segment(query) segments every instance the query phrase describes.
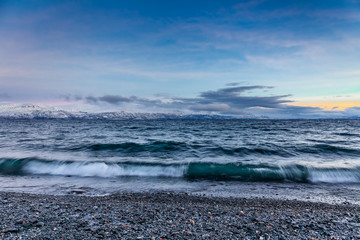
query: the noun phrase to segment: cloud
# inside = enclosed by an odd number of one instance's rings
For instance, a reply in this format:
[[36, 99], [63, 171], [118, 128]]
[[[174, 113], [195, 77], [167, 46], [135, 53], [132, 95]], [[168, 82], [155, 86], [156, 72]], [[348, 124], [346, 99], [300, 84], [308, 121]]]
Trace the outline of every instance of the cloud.
[[230, 106], [226, 104], [200, 104], [202, 105], [198, 105], [191, 107], [192, 110], [199, 111], [216, 112], [224, 112], [230, 109]]
[[106, 95], [97, 99], [100, 101], [106, 102], [108, 103], [117, 105], [116, 104], [127, 102], [131, 102], [133, 100], [130, 98], [114, 95]]
[[196, 113], [209, 113], [224, 114], [238, 116], [244, 115], [249, 116], [264, 116], [277, 119], [305, 119], [328, 118], [343, 118], [360, 117], [360, 107], [352, 107], [341, 110], [335, 107], [329, 111], [319, 107], [296, 106], [287, 104], [293, 102], [287, 98], [292, 95], [279, 95], [271, 96], [251, 95], [249, 94], [257, 90], [262, 90], [263, 95], [265, 90], [273, 89], [273, 87], [259, 85], [247, 86], [241, 86], [237, 83], [231, 83], [226, 85], [227, 87], [211, 91], [200, 92], [198, 96], [193, 98], [177, 97], [173, 97], [166, 95], [155, 95], [155, 99], [146, 98], [135, 96], [128, 97], [119, 95], [89, 96], [84, 97], [77, 95], [65, 95], [60, 96], [67, 101], [82, 101], [88, 104], [95, 105], [99, 107], [106, 105], [117, 106], [133, 110], [140, 110], [161, 112], [178, 111], [182, 111]]
[[317, 119], [332, 118], [336, 119], [345, 118], [360, 118], [360, 107], [352, 107], [341, 110], [331, 109], [333, 110], [326, 110], [320, 107], [316, 107], [296, 106], [283, 104], [280, 108], [270, 108], [266, 109], [260, 108], [253, 108], [248, 112], [257, 115], [261, 115], [276, 119]]
[[238, 86], [234, 87], [223, 88], [215, 91], [202, 92], [200, 95], [199, 103], [208, 104], [215, 102], [219, 103], [223, 103], [228, 105], [232, 108], [237, 109], [244, 109], [252, 107], [277, 108], [281, 106], [281, 104], [291, 102], [291, 100], [283, 99], [291, 95], [269, 96], [245, 96], [241, 94], [250, 90], [261, 89], [268, 89], [273, 87], [263, 86]]
[[93, 96], [80, 97], [78, 96], [71, 97], [70, 95], [62, 97], [67, 101], [76, 100], [81, 100], [87, 103], [96, 105], [107, 104], [118, 106], [123, 106], [126, 104], [134, 104], [143, 108], [155, 108], [161, 110], [183, 110], [197, 112], [215, 112], [225, 114], [242, 114], [244, 110], [255, 107], [268, 108], [281, 108], [283, 104], [291, 101], [284, 98], [291, 96], [290, 95], [268, 96], [249, 96], [250, 91], [254, 90], [271, 89], [272, 87], [256, 85], [252, 86], [237, 86], [240, 84], [231, 83], [229, 87], [223, 88], [213, 91], [209, 91], [201, 92], [196, 98], [170, 97], [164, 97], [157, 95], [155, 99], [144, 98], [136, 96], [106, 95], [97, 97]]
[[72, 101], [79, 101], [83, 99], [83, 97], [79, 95], [63, 94], [59, 96], [59, 98], [64, 99], [64, 100], [69, 102]]
[[126, 96], [114, 95], [106, 95], [98, 97], [89, 95], [90, 96], [73, 95], [70, 94], [66, 95], [62, 95], [59, 97], [69, 102], [72, 101], [83, 101], [86, 103], [95, 105], [108, 104], [119, 106], [125, 103], [133, 103], [145, 106], [150, 106], [166, 104], [159, 100], [158, 99], [154, 100], [148, 99], [135, 96], [125, 97]]
[[234, 83], [229, 83], [225, 85], [228, 86], [232, 87], [240, 85], [240, 83], [236, 82], [232, 82]]
[[350, 9], [322, 9], [312, 13], [312, 16], [321, 18], [325, 18], [336, 19], [352, 21], [359, 22], [360, 20], [360, 16], [358, 13], [358, 11]]
[[0, 93], [0, 99], [6, 99], [11, 97], [6, 93]]
[[233, 6], [233, 8], [238, 10], [241, 9], [247, 9], [255, 7], [263, 3], [266, 0], [250, 0], [252, 1], [248, 1], [240, 3], [239, 3]]
[[85, 97], [86, 102], [91, 104], [95, 104], [98, 103], [98, 98], [92, 96], [89, 96]]
[[360, 118], [360, 107], [358, 106], [354, 107], [351, 107], [344, 109], [344, 115], [351, 117], [356, 117]]

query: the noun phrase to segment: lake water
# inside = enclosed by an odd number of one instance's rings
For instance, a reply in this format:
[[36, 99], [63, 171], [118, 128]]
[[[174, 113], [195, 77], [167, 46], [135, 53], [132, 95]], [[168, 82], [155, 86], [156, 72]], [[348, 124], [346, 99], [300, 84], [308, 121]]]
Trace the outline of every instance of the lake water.
[[360, 182], [360, 120], [165, 120], [143, 121], [73, 120], [11, 120], [1, 119], [0, 127], [0, 190], [57, 194], [68, 193], [71, 189], [80, 188], [90, 194], [105, 194], [120, 191], [179, 191], [230, 195], [234, 194], [241, 195], [243, 190], [257, 192], [260, 196], [263, 191], [278, 197], [286, 193], [279, 190], [284, 188], [296, 191], [306, 199], [312, 190], [318, 193], [330, 189], [336, 198], [336, 192], [345, 196], [353, 194], [351, 200], [357, 202]]

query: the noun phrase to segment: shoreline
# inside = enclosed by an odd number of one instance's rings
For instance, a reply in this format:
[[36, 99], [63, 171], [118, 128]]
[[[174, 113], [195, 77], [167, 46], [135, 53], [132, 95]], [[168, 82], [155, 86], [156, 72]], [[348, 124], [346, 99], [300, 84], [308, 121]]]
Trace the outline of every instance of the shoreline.
[[269, 198], [215, 197], [163, 192], [151, 193], [121, 193], [105, 196], [59, 195], [47, 195], [23, 193], [0, 192], [0, 238], [5, 239], [23, 238], [48, 239], [159, 239], [305, 239], [315, 238], [324, 239], [360, 239], [360, 206], [347, 204], [335, 204], [306, 202], [294, 200], [278, 200]]
[[77, 189], [83, 192], [82, 195], [91, 196], [104, 196], [119, 193], [152, 193], [156, 192], [187, 193], [193, 195], [204, 195], [208, 197], [260, 198], [270, 198], [282, 200], [287, 199], [294, 200], [329, 203], [332, 204], [354, 204], [360, 206], [360, 184], [324, 184], [268, 182], [246, 182], [224, 181], [187, 181], [180, 178], [155, 178], [137, 177], [115, 178], [78, 177], [56, 176], [24, 176], [0, 176], [0, 192], [17, 192], [37, 194], [60, 195], [66, 195], [70, 194]]

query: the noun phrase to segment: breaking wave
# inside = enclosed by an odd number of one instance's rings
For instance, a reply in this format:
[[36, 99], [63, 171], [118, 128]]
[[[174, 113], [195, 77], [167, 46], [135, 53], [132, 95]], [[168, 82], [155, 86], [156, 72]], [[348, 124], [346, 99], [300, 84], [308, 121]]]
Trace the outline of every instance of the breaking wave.
[[183, 164], [178, 163], [174, 164], [136, 162], [130, 162], [112, 163], [99, 161], [95, 162], [59, 161], [45, 160], [34, 158], [24, 158], [22, 159], [0, 159], [0, 174], [9, 175], [56, 175], [86, 177], [98, 177], [109, 178], [133, 176], [142, 177], [162, 177], [183, 178], [191, 180], [198, 180], [202, 179], [211, 180], [254, 181], [267, 182], [269, 181], [282, 182], [326, 183], [360, 183], [360, 167], [350, 168], [312, 167], [300, 165], [287, 165], [283, 166], [260, 164], [252, 164], [230, 163], [226, 164], [203, 162], [194, 162]]

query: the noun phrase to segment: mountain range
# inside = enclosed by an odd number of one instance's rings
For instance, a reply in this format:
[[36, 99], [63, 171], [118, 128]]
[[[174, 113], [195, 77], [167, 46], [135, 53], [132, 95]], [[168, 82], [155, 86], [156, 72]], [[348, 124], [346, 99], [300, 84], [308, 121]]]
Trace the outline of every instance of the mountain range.
[[167, 119], [239, 119], [251, 119], [266, 118], [264, 117], [259, 117], [251, 115], [234, 116], [210, 114], [197, 114], [175, 113], [135, 113], [122, 111], [116, 112], [110, 112], [92, 113], [80, 111], [69, 111], [52, 107], [30, 104], [7, 104], [5, 105], [0, 105], [0, 118], [15, 119], [102, 119], [125, 120], [144, 120]]

